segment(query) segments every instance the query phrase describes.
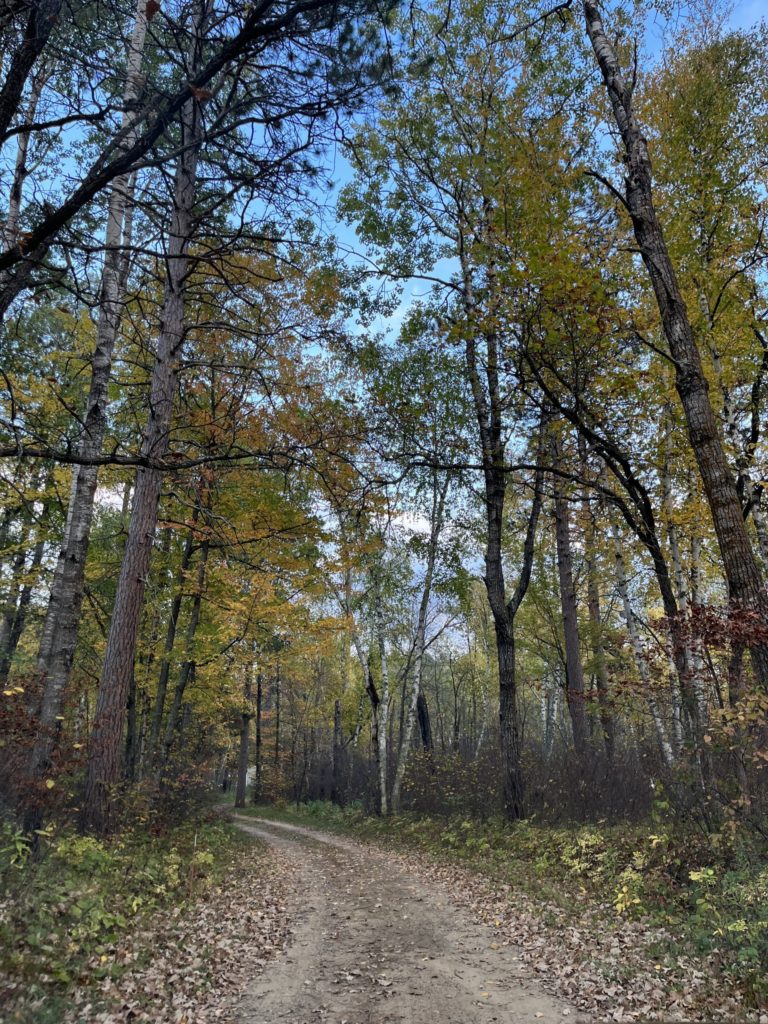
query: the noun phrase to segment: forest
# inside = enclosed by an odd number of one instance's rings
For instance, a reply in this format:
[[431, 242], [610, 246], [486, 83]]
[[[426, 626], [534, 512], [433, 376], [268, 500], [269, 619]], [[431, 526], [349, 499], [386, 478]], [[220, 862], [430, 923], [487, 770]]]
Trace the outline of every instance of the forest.
[[[140, 943], [128, 956], [121, 943], [186, 907], [189, 936], [219, 914], [227, 885], [261, 930], [250, 954], [260, 971], [287, 939], [291, 886], [313, 885], [323, 870], [255, 829], [323, 829], [448, 871], [472, 912], [499, 930], [522, 892], [511, 934], [572, 922], [581, 959], [551, 990], [594, 1020], [768, 1020], [768, 30], [759, 5], [721, 0], [430, 0], [110, 0], [4, 0], [0, 14], [0, 995], [12, 1022], [208, 1021], [198, 985], [245, 984], [225, 955], [177, 972], [176, 995], [140, 1002]], [[633, 938], [639, 974], [586, 971], [601, 930]], [[287, 980], [284, 1001], [297, 1024], [310, 1014]], [[389, 996], [387, 972], [370, 975], [377, 997]], [[571, 1010], [543, 1006], [530, 1015], [554, 1021]], [[401, 868], [380, 868], [383, 893]], [[220, 814], [234, 802], [241, 832]]]

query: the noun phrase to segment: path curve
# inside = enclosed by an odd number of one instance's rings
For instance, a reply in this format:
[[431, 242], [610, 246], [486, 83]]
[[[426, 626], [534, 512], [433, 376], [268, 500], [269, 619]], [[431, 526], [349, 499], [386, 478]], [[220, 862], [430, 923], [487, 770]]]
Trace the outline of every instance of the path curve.
[[292, 939], [282, 956], [271, 962], [246, 991], [235, 1018], [241, 1024], [504, 1024], [564, 1024], [581, 1020], [574, 1008], [541, 990], [513, 947], [497, 946], [494, 930], [471, 920], [468, 914], [451, 903], [446, 892], [418, 878], [380, 850], [309, 829], [259, 818], [234, 816], [239, 828], [277, 848], [295, 868], [295, 885], [290, 907]]

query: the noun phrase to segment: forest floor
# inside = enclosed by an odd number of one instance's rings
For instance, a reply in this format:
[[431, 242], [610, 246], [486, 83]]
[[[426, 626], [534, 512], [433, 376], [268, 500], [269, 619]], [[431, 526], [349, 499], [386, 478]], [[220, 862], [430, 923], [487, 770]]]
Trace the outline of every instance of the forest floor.
[[571, 1005], [544, 991], [531, 968], [523, 962], [520, 949], [500, 940], [495, 929], [474, 919], [471, 913], [452, 902], [445, 887], [434, 885], [386, 851], [292, 824], [237, 816], [237, 825], [273, 847], [293, 866], [293, 885], [287, 904], [293, 937], [283, 955], [268, 965], [250, 985], [235, 1015], [239, 1024], [314, 1024], [319, 1021], [340, 1024], [491, 1024], [532, 1024], [584, 1020]]

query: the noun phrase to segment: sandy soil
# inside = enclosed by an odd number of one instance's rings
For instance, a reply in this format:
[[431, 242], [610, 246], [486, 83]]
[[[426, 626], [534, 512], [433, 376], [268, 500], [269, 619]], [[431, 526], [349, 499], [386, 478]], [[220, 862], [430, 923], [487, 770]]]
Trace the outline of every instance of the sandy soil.
[[494, 929], [474, 923], [466, 912], [451, 903], [446, 892], [430, 887], [380, 852], [330, 835], [282, 823], [243, 817], [235, 818], [240, 828], [278, 848], [296, 869], [296, 885], [291, 899], [292, 939], [284, 953], [269, 964], [248, 989], [235, 1015], [239, 1024], [507, 1024], [584, 1021], [572, 1007], [541, 990], [512, 947], [501, 945]]

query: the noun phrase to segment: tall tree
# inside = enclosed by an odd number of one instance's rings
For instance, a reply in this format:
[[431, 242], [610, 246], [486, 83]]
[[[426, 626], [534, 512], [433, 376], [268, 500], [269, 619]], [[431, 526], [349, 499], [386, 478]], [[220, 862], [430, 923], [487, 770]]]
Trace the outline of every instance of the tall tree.
[[[652, 285], [674, 369], [676, 386], [685, 417], [690, 441], [702, 480], [717, 537], [729, 591], [729, 599], [735, 612], [753, 613], [761, 629], [768, 627], [768, 596], [745, 523], [734, 476], [727, 459], [709, 395], [709, 388], [687, 310], [656, 210], [651, 163], [646, 140], [635, 113], [632, 88], [622, 73], [618, 55], [605, 30], [599, 8], [588, 0], [584, 0], [583, 9], [588, 34], [608, 93], [615, 122], [622, 140], [626, 167], [624, 202], [631, 218], [635, 237]], [[763, 688], [768, 688], [768, 644], [757, 638], [750, 646], [756, 676]]]

